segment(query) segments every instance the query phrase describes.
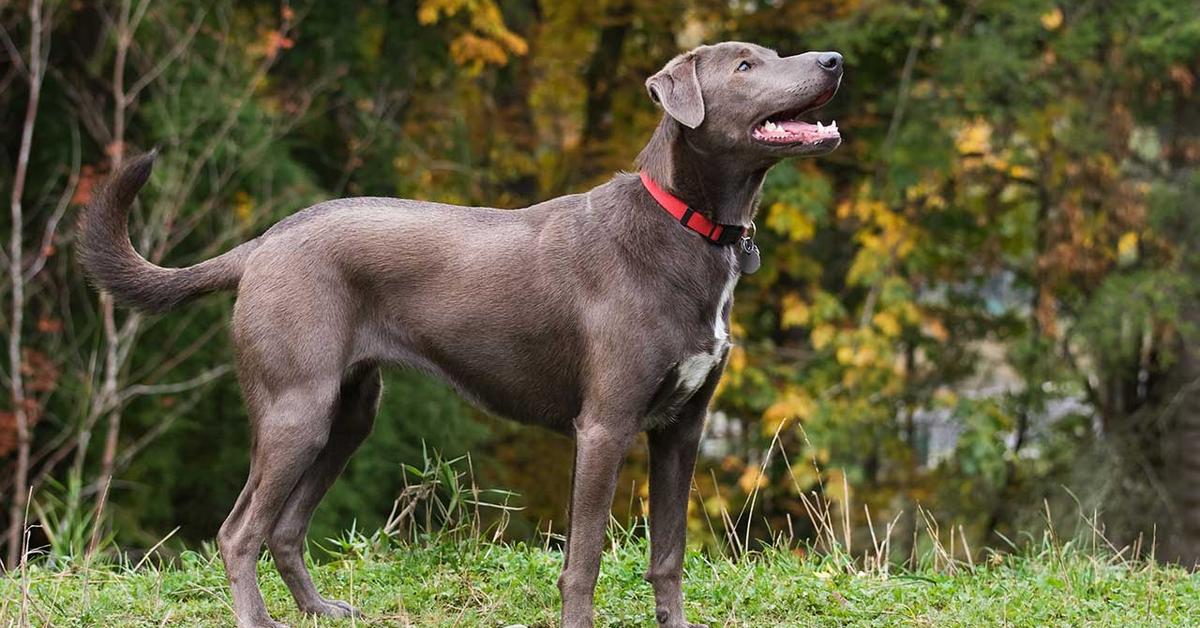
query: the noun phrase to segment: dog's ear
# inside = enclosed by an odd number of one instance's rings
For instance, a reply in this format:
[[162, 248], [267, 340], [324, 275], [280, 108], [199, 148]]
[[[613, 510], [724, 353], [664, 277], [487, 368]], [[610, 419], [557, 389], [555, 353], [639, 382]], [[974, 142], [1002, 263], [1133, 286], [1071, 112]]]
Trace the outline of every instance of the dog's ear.
[[646, 86], [651, 97], [655, 102], [661, 104], [666, 113], [689, 128], [696, 128], [702, 123], [705, 113], [701, 89], [696, 68], [696, 54], [688, 54], [669, 63], [664, 69], [647, 79]]

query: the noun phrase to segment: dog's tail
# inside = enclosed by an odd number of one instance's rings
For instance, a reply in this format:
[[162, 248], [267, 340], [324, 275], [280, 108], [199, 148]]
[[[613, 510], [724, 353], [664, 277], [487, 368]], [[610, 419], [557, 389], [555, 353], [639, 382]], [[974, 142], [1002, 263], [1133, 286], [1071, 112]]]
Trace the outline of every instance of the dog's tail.
[[90, 280], [98, 287], [111, 293], [118, 303], [147, 312], [164, 312], [201, 295], [219, 290], [236, 288], [242, 275], [246, 259], [258, 245], [257, 239], [247, 242], [219, 256], [186, 268], [166, 268], [155, 265], [138, 254], [131, 244], [128, 231], [128, 208], [150, 175], [156, 155], [155, 150], [127, 162], [96, 191], [80, 216], [78, 252], [80, 261]]

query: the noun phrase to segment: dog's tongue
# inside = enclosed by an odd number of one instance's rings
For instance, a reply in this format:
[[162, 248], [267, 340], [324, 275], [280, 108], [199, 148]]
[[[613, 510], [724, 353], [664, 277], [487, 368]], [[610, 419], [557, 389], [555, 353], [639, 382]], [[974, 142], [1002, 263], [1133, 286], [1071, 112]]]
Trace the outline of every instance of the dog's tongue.
[[790, 120], [777, 122], [767, 122], [757, 128], [754, 133], [759, 139], [770, 141], [812, 143], [827, 139], [840, 137], [835, 120], [828, 125], [819, 122], [814, 124], [797, 120]]

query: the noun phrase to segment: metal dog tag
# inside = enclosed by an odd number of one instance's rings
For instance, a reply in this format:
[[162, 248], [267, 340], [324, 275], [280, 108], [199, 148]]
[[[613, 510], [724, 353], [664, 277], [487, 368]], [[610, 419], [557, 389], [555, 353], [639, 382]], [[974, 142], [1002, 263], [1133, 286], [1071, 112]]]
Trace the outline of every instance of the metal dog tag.
[[760, 253], [759, 249], [751, 237], [744, 237], [740, 240], [739, 251], [739, 255], [742, 274], [752, 274], [760, 267], [761, 263]]

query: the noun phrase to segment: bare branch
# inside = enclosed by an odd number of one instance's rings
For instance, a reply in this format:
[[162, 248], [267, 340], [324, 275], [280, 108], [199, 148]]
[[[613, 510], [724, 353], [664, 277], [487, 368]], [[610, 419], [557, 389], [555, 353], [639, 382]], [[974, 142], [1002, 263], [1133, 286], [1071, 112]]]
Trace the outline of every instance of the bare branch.
[[119, 472], [125, 470], [138, 454], [170, 429], [178, 419], [196, 405], [198, 398], [194, 398], [183, 404], [168, 413], [149, 430], [124, 449], [116, 462], [115, 469]]
[[137, 396], [176, 394], [190, 390], [208, 383], [228, 373], [233, 369], [230, 365], [222, 365], [208, 370], [193, 378], [179, 382], [168, 384], [148, 385], [140, 384], [127, 387], [118, 394], [117, 402], [122, 404]]
[[0, 78], [0, 93], [4, 93], [20, 73], [17, 67], [14, 65], [9, 67], [2, 78]]
[[112, 133], [108, 126], [103, 112], [104, 105], [86, 89], [82, 89], [60, 71], [53, 67], [48, 70], [74, 105], [74, 112], [83, 123], [89, 134], [96, 143], [102, 146], [106, 145], [111, 141]]
[[0, 23], [0, 40], [3, 44], [5, 49], [8, 54], [14, 68], [21, 74], [28, 79], [30, 75], [30, 71], [25, 64], [19, 51], [10, 37], [6, 29]]
[[[154, 381], [163, 376], [210, 343], [215, 335], [226, 328], [223, 321], [211, 325], [192, 342], [182, 349], [173, 351], [171, 355], [160, 362], [134, 374], [132, 378], [137, 381]], [[193, 329], [194, 321], [194, 315], [185, 315], [177, 330], [165, 344], [174, 348], [179, 338], [179, 333]]]
[[152, 68], [140, 77], [127, 91], [127, 96], [130, 101], [135, 100], [140, 93], [153, 82], [176, 60], [187, 50], [194, 37], [202, 25], [205, 11], [200, 11], [194, 19], [191, 25], [184, 35], [168, 53]]
[[128, 19], [128, 24], [127, 26], [131, 36], [136, 32], [145, 16], [146, 12], [152, 0], [141, 0], [137, 7], [133, 11], [132, 17]]
[[81, 152], [78, 125], [72, 122], [71, 128], [72, 142], [72, 165], [68, 181], [53, 212], [47, 220], [40, 246], [32, 263], [25, 274], [26, 281], [33, 279], [45, 266], [59, 224], [70, 204], [71, 200], [78, 185], [81, 168]]
[[[121, 424], [120, 404], [116, 402], [118, 395], [119, 359], [120, 341], [115, 320], [114, 302], [110, 293], [102, 292], [99, 299], [102, 315], [105, 344], [105, 363], [103, 384], [99, 393], [99, 400], [93, 404], [107, 410], [109, 414], [101, 460], [99, 477], [105, 488], [98, 499], [95, 510], [96, 526], [86, 554], [89, 560], [96, 550], [101, 519], [105, 509], [110, 485], [112, 480]], [[131, 6], [129, 0], [122, 0], [114, 35], [116, 45], [111, 87], [114, 104], [112, 121], [113, 140], [109, 147], [114, 169], [120, 167], [125, 151], [124, 146], [127, 102], [124, 84], [125, 65], [133, 34], [130, 25]]]
[[[22, 331], [25, 303], [25, 282], [23, 274], [23, 238], [22, 227], [24, 220], [22, 202], [44, 75], [44, 64], [49, 54], [49, 41], [43, 42], [44, 32], [41, 0], [32, 0], [29, 5], [30, 23], [30, 53], [28, 64], [29, 91], [10, 202], [11, 228], [9, 253], [11, 288], [11, 312], [8, 347], [9, 383], [17, 432], [17, 462], [12, 484], [13, 496], [10, 512], [6, 566], [11, 569], [24, 559], [21, 550], [24, 514], [28, 500], [28, 477], [31, 436], [22, 367]], [[51, 23], [52, 12], [46, 15], [45, 23]], [[14, 63], [20, 57], [14, 54]], [[3, 38], [9, 43], [6, 32]]]

